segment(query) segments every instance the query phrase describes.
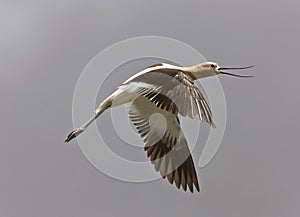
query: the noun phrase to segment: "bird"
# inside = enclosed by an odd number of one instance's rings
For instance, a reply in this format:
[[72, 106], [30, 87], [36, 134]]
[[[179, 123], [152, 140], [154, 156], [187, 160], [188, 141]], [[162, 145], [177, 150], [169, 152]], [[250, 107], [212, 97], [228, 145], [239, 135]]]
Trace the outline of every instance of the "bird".
[[216, 62], [205, 62], [192, 66], [186, 67], [177, 66], [165, 63], [160, 63], [149, 66], [131, 77], [123, 83], [108, 97], [97, 108], [93, 117], [80, 127], [72, 131], [64, 141], [69, 142], [80, 134], [106, 110], [124, 104], [130, 104], [128, 112], [130, 118], [137, 131], [140, 135], [144, 143], [144, 149], [148, 157], [154, 166], [155, 170], [160, 173], [162, 178], [167, 178], [170, 184], [175, 184], [178, 189], [182, 188], [186, 192], [188, 188], [192, 194], [195, 188], [199, 193], [200, 190], [197, 175], [192, 156], [180, 124], [179, 116], [184, 117], [188, 116], [201, 122], [205, 122], [212, 127], [216, 127], [210, 107], [194, 81], [200, 79], [221, 74], [245, 78], [254, 76], [241, 75], [230, 73], [223, 70], [232, 70], [252, 68], [254, 66], [240, 67], [220, 67]]

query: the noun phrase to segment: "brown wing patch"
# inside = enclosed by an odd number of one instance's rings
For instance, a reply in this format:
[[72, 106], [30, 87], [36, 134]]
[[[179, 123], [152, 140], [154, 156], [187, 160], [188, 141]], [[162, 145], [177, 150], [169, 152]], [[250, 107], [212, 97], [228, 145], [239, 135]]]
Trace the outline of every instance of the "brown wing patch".
[[159, 63], [149, 66], [146, 68], [145, 69], [156, 67], [160, 66], [164, 66], [163, 65], [162, 63]]

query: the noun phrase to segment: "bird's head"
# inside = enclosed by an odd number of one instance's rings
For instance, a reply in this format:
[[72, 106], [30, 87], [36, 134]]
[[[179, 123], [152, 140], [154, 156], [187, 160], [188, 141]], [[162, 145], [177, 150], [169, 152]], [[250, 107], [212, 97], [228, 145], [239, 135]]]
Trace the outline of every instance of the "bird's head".
[[215, 75], [222, 74], [229, 75], [237, 77], [242, 77], [246, 78], [248, 77], [252, 77], [254, 76], [241, 75], [230, 73], [223, 70], [235, 70], [252, 68], [254, 66], [240, 67], [220, 67], [217, 63], [213, 62], [205, 62], [203, 63], [202, 63], [192, 67], [189, 67], [189, 69], [194, 75], [197, 79]]

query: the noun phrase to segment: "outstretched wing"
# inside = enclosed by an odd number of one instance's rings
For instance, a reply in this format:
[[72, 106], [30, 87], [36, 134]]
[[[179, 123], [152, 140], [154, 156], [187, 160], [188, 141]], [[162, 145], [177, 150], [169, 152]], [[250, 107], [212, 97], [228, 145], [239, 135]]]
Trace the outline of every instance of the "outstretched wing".
[[155, 65], [146, 69], [129, 79], [122, 85], [119, 88], [126, 92], [141, 95], [147, 98], [158, 107], [164, 110], [171, 112], [176, 115], [178, 113], [183, 116], [188, 116], [192, 118], [195, 118], [201, 121], [205, 120], [209, 124], [214, 127], [215, 125], [212, 118], [212, 114], [210, 109], [202, 94], [200, 92], [197, 86], [193, 81], [192, 74], [187, 74], [179, 68], [171, 68], [175, 66], [164, 64], [159, 65]]
[[191, 192], [193, 192], [193, 185], [199, 192], [199, 186], [195, 169], [192, 157], [188, 147], [187, 142], [181, 129], [178, 118], [176, 115], [165, 110], [158, 108], [153, 102], [142, 96], [140, 96], [130, 105], [129, 114], [130, 119], [136, 127], [142, 138], [145, 144], [144, 148], [147, 153], [157, 172], [158, 170], [163, 178], [167, 177], [168, 181], [173, 185], [174, 181], [178, 189], [181, 185], [185, 192], [188, 186]]

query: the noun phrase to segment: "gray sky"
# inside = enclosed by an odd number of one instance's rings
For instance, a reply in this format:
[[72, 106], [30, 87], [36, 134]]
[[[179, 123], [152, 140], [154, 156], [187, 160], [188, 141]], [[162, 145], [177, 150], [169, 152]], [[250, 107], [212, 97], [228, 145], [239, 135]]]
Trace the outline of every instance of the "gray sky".
[[[300, 188], [299, 159], [299, 78], [298, 67], [300, 43], [299, 12], [299, 3], [295, 1], [220, 1], [120, 1], [56, 1], [1, 1], [0, 14], [0, 62], [1, 134], [0, 171], [0, 217], [21, 217], [130, 216], [212, 216], [245, 217], [262, 216], [266, 217], [299, 216]], [[103, 49], [121, 40], [142, 35], [165, 36], [180, 40], [190, 45], [209, 59], [225, 66], [256, 65], [248, 74], [255, 74], [255, 79], [244, 80], [222, 76], [221, 80], [227, 101], [227, 126], [220, 150], [208, 166], [202, 169], [197, 168], [202, 188], [201, 193], [191, 194], [180, 191], [163, 180], [137, 184], [118, 181], [99, 172], [85, 158], [76, 142], [67, 145], [62, 142], [73, 127], [71, 114], [73, 93], [77, 80], [86, 64]], [[141, 69], [141, 65], [131, 64], [128, 76]], [[108, 112], [98, 122], [110, 121]], [[200, 152], [195, 152], [195, 159], [199, 158]]]

